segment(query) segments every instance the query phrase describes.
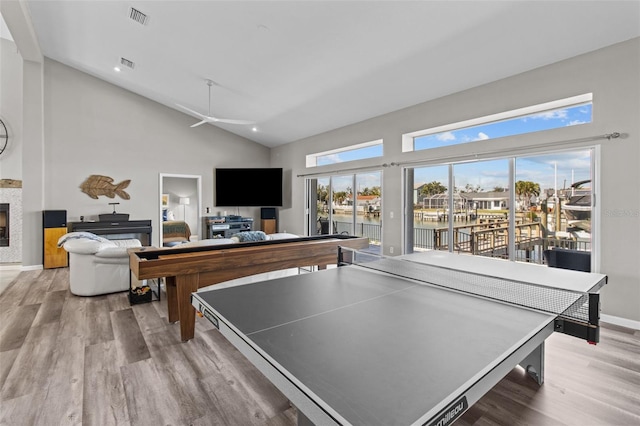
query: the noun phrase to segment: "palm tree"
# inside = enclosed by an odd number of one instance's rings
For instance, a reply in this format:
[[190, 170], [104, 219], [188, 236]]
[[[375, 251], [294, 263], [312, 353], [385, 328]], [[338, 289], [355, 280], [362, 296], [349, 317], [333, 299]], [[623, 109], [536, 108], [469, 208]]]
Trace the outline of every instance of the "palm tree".
[[515, 192], [519, 199], [527, 210], [530, 205], [530, 200], [532, 196], [540, 196], [540, 185], [531, 181], [517, 181], [515, 184]]
[[476, 185], [474, 188], [474, 186], [470, 184], [466, 184], [464, 189], [459, 192], [466, 193], [477, 193], [482, 192], [482, 189], [480, 185]]
[[366, 187], [358, 193], [358, 195], [367, 196], [371, 195], [375, 196], [379, 196], [381, 195], [381, 191], [380, 186], [375, 186], [371, 188], [367, 187]]
[[447, 192], [447, 187], [441, 183], [437, 181], [432, 181], [434, 182], [424, 184], [421, 189], [420, 195], [429, 197], [437, 194], [441, 194]]
[[343, 203], [347, 198], [349, 193], [346, 191], [337, 191], [333, 193], [333, 200], [336, 205], [338, 205], [343, 204]]

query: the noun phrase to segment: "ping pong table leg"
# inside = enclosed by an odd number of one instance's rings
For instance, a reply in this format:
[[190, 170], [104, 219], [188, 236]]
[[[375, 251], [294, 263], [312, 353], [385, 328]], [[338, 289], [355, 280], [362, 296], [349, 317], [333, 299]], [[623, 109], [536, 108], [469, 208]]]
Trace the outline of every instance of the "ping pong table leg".
[[185, 274], [176, 277], [176, 289], [178, 313], [180, 324], [181, 339], [183, 342], [192, 339], [195, 333], [195, 309], [191, 304], [191, 293], [198, 291], [198, 274]]
[[540, 385], [542, 385], [544, 381], [544, 342], [543, 342], [518, 364], [524, 368], [531, 377]]
[[314, 426], [314, 425], [298, 408], [297, 413], [297, 426]]

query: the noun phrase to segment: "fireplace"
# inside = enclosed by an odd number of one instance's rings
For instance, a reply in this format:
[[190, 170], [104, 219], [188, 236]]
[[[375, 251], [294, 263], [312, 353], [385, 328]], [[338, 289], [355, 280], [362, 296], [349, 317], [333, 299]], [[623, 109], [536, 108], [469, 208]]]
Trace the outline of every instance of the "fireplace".
[[10, 211], [8, 203], [1, 203], [0, 206], [0, 247], [9, 247], [9, 235], [10, 237], [9, 228], [10, 220], [9, 215], [9, 211]]

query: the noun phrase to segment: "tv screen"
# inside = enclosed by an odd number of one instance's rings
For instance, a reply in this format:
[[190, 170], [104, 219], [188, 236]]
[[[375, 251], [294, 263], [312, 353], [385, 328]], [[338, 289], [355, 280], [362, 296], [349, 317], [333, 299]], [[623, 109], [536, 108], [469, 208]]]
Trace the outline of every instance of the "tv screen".
[[242, 206], [263, 207], [277, 207], [282, 206], [282, 184], [283, 168], [216, 168], [215, 173], [215, 205], [221, 207], [238, 207]]

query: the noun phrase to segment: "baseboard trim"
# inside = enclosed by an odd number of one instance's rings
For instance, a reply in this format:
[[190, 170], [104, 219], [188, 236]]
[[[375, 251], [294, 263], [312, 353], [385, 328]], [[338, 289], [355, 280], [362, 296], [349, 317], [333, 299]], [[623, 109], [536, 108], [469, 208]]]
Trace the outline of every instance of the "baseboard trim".
[[22, 270], [22, 265], [19, 263], [9, 263], [5, 264], [0, 264], [0, 271], [4, 270], [5, 271], [18, 270], [18, 271]]
[[28, 271], [41, 270], [43, 269], [43, 265], [31, 265], [27, 266], [23, 266], [21, 269], [21, 271]]
[[636, 330], [640, 330], [640, 321], [636, 321], [623, 318], [604, 314], [601, 314], [600, 317], [601, 322], [605, 322], [610, 324], [624, 327]]

